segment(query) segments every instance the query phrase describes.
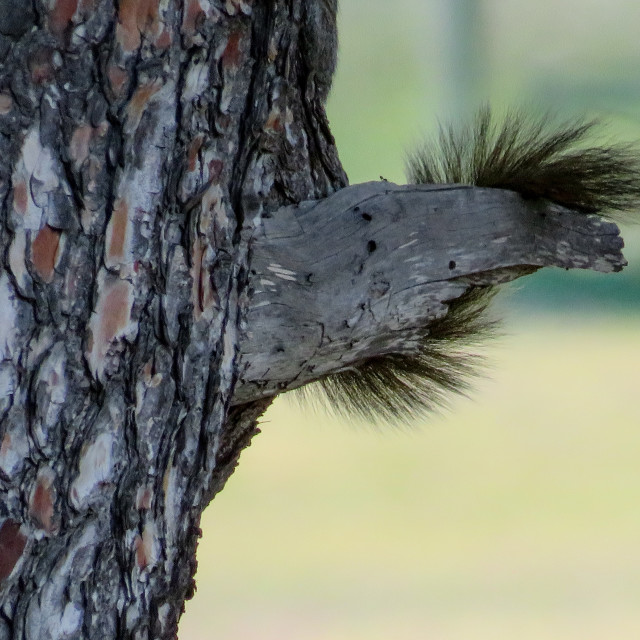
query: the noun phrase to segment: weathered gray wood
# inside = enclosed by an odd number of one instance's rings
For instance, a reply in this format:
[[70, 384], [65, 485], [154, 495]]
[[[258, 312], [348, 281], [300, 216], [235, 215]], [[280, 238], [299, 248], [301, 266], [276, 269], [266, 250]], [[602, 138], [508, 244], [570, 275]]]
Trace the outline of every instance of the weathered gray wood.
[[251, 244], [251, 300], [240, 345], [239, 379], [233, 396], [236, 404], [303, 385], [319, 377], [355, 365], [375, 355], [412, 351], [421, 329], [447, 312], [447, 302], [459, 297], [472, 285], [499, 284], [546, 266], [617, 271], [625, 265], [618, 227], [598, 216], [580, 214], [549, 203], [524, 200], [514, 192], [452, 185], [436, 186], [401, 186], [385, 182], [356, 185], [342, 190], [324, 200], [281, 209], [265, 220]]

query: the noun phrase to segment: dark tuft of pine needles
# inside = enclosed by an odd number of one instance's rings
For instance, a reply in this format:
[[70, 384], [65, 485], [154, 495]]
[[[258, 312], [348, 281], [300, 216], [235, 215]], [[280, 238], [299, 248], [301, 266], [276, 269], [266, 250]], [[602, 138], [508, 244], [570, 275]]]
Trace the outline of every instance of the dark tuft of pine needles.
[[409, 183], [459, 183], [512, 190], [527, 198], [543, 198], [568, 208], [587, 213], [603, 213], [613, 219], [626, 220], [633, 210], [636, 214], [640, 198], [640, 153], [638, 148], [629, 144], [595, 144], [594, 137], [602, 129], [599, 120], [574, 119], [552, 126], [549, 115], [531, 116], [518, 109], [508, 112], [502, 121], [497, 121], [488, 107], [484, 107], [478, 113], [472, 124], [462, 128], [442, 127], [435, 142], [424, 144], [410, 155], [406, 164]]
[[357, 416], [367, 421], [381, 421], [391, 423], [415, 421], [446, 405], [450, 393], [465, 394], [469, 389], [473, 378], [477, 376], [483, 359], [474, 349], [495, 333], [497, 322], [489, 317], [486, 311], [497, 290], [492, 287], [476, 287], [469, 290], [459, 298], [450, 303], [448, 313], [426, 327], [417, 351], [411, 354], [390, 354], [371, 358], [357, 367], [327, 376], [312, 386], [308, 393], [306, 386], [301, 390], [304, 398], [310, 392], [322, 395], [333, 412], [343, 417]]

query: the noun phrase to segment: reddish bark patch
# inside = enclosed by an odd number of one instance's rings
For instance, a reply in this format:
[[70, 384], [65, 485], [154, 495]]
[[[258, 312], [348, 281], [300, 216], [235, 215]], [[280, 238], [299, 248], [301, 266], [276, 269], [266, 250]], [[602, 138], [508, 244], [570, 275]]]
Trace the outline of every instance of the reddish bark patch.
[[241, 31], [235, 31], [230, 34], [224, 51], [222, 55], [222, 64], [225, 69], [236, 68], [238, 67], [241, 59], [241, 52], [240, 45], [243, 32]]
[[137, 535], [134, 542], [134, 546], [136, 561], [137, 566], [141, 569], [144, 569], [149, 563], [146, 553], [145, 545], [140, 535]]
[[120, 198], [116, 200], [108, 227], [107, 234], [107, 257], [108, 261], [117, 262], [124, 260], [124, 256], [126, 237], [128, 222], [128, 205], [126, 200]]
[[2, 443], [0, 445], [0, 457], [6, 456], [10, 448], [12, 440], [10, 433], [5, 433], [3, 437]]
[[181, 30], [183, 35], [188, 36], [194, 36], [198, 28], [206, 17], [206, 15], [201, 5], [199, 0], [187, 0], [186, 3]]
[[0, 580], [6, 579], [11, 573], [21, 556], [26, 545], [26, 537], [20, 532], [20, 523], [10, 519], [6, 519], [0, 526]]
[[194, 138], [191, 143], [188, 150], [188, 171], [194, 171], [196, 167], [196, 161], [198, 157], [198, 153], [202, 147], [203, 141], [203, 136], [199, 135]]
[[131, 328], [130, 323], [130, 316], [133, 305], [133, 286], [126, 280], [122, 280], [109, 274], [105, 276], [101, 285], [96, 307], [90, 321], [85, 356], [92, 372], [98, 379], [102, 378], [108, 363], [106, 357], [113, 342], [127, 335]]
[[253, 4], [253, 0], [228, 0], [228, 4], [230, 4], [233, 8], [235, 13], [240, 12], [238, 11], [243, 11], [243, 4], [250, 6]]
[[281, 119], [279, 113], [272, 112], [269, 116], [264, 126], [265, 130], [271, 130], [277, 133], [282, 132], [283, 128]]
[[161, 86], [159, 82], [152, 82], [141, 86], [135, 91], [127, 107], [127, 126], [131, 128], [136, 128], [152, 96], [159, 90]]
[[89, 146], [94, 129], [89, 124], [84, 124], [75, 129], [70, 142], [69, 149], [70, 155], [76, 166], [76, 168], [80, 167], [89, 154]]
[[137, 535], [134, 542], [134, 548], [136, 556], [136, 564], [142, 571], [151, 564], [155, 564], [157, 560], [156, 553], [154, 548], [156, 539], [154, 532], [155, 529], [153, 525], [146, 524], [141, 535]]
[[54, 499], [54, 493], [52, 487], [52, 478], [47, 474], [43, 474], [38, 478], [36, 486], [31, 497], [29, 508], [29, 513], [39, 527], [48, 533], [52, 533], [53, 529]]
[[109, 344], [118, 336], [123, 334], [128, 326], [131, 303], [130, 294], [131, 285], [125, 281], [116, 281], [110, 287], [105, 288], [104, 297], [100, 310], [101, 311], [99, 328], [100, 338], [99, 342], [104, 348], [105, 354]]
[[147, 385], [150, 380], [153, 374], [153, 361], [149, 359], [145, 364], [142, 369], [141, 376], [143, 380]]
[[220, 179], [224, 166], [223, 162], [218, 159], [214, 159], [209, 162], [208, 166], [209, 170], [209, 178], [210, 182], [215, 183], [219, 183]]
[[149, 510], [151, 507], [153, 495], [153, 491], [151, 487], [142, 487], [138, 489], [136, 500], [136, 506], [138, 510]]
[[216, 121], [216, 129], [222, 134], [229, 131], [232, 124], [232, 118], [228, 114], [222, 113], [218, 113]]
[[54, 49], [48, 46], [44, 46], [37, 49], [31, 54], [28, 60], [28, 66], [31, 76], [32, 81], [37, 85], [41, 85], [49, 82], [54, 79], [55, 71], [53, 61]]
[[23, 215], [26, 213], [28, 204], [28, 191], [26, 182], [22, 180], [13, 184], [13, 204], [14, 210]]
[[10, 472], [15, 466], [17, 455], [17, 453], [11, 450], [12, 444], [12, 437], [9, 433], [5, 433], [0, 444], [0, 469], [6, 473]]
[[129, 76], [126, 70], [116, 65], [110, 65], [107, 70], [107, 74], [111, 89], [115, 96], [120, 97], [124, 94], [129, 80]]
[[141, 34], [149, 32], [153, 29], [157, 30], [159, 21], [157, 0], [120, 0], [118, 19], [120, 29], [117, 30], [117, 36], [120, 43], [125, 51], [134, 51], [141, 45]]
[[141, 40], [136, 19], [138, 0], [125, 0], [120, 3], [118, 17], [117, 39], [125, 51], [134, 51], [140, 46]]
[[62, 39], [77, 9], [78, 0], [55, 0], [54, 4], [49, 13], [49, 26], [51, 33], [59, 39]]
[[9, 114], [13, 108], [14, 103], [12, 98], [9, 92], [2, 92], [0, 95], [0, 116]]
[[45, 283], [49, 283], [53, 280], [56, 261], [60, 240], [61, 232], [46, 224], [38, 233], [31, 246], [31, 259], [35, 270]]
[[204, 262], [205, 252], [206, 248], [204, 243], [201, 239], [197, 239], [194, 243], [192, 257], [193, 263], [192, 274], [193, 282], [192, 297], [194, 312], [194, 317], [197, 321], [204, 311], [211, 305], [215, 298], [209, 275], [209, 271]]
[[192, 300], [195, 320], [199, 319], [203, 311], [201, 290], [202, 288], [201, 282], [202, 274], [202, 262], [204, 250], [203, 243], [198, 237], [193, 244], [192, 261]]
[[159, 49], [165, 49], [169, 48], [172, 42], [172, 37], [171, 32], [167, 29], [163, 29], [163, 30], [158, 37], [155, 42], [156, 47]]

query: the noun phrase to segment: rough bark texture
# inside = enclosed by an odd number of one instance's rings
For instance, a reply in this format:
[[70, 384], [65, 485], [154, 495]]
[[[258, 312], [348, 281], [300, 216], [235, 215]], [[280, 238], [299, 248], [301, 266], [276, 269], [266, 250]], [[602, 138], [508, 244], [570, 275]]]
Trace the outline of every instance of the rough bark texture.
[[192, 593], [200, 512], [232, 471], [241, 449], [248, 444], [268, 400], [230, 410], [240, 315], [246, 302], [248, 240], [263, 214], [285, 204], [322, 197], [346, 184], [321, 104], [332, 69], [314, 73], [313, 47], [302, 44], [326, 28], [326, 14], [311, 15], [299, 0], [256, 2], [249, 0], [44, 0], [33, 3], [0, 0], [0, 493], [0, 639], [105, 638], [173, 638], [185, 598]]

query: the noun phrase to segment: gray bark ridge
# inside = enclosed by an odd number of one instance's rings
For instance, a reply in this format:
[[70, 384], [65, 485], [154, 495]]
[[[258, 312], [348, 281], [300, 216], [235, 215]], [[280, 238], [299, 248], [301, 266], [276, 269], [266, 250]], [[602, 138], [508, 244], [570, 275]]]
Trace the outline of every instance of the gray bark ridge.
[[323, 200], [282, 208], [266, 219], [251, 245], [250, 301], [240, 346], [239, 377], [233, 401], [237, 404], [292, 389], [329, 374], [355, 367], [373, 356], [410, 351], [428, 324], [448, 313], [448, 303], [462, 296], [470, 287], [504, 283], [546, 266], [587, 269], [605, 272], [619, 271], [627, 264], [621, 252], [623, 242], [616, 225], [599, 216], [582, 214], [542, 200], [526, 200], [513, 191], [457, 185], [397, 185], [384, 181], [349, 186]]

